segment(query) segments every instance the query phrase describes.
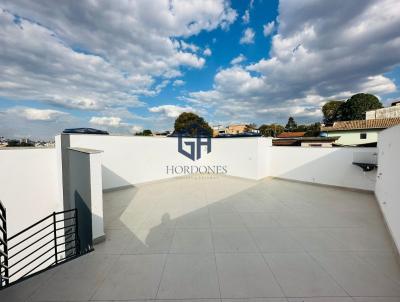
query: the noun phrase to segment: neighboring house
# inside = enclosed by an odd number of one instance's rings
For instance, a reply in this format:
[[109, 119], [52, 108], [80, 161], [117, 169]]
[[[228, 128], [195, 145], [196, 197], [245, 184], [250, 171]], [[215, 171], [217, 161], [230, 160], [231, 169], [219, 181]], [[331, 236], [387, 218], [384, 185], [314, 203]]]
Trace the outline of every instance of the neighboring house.
[[336, 142], [336, 144], [341, 145], [346, 145], [351, 146], [371, 144], [376, 144], [378, 137], [378, 133], [383, 130], [391, 127], [400, 124], [400, 117], [396, 118], [376, 119], [345, 121], [336, 122], [331, 126], [322, 126], [320, 131], [326, 133], [327, 137], [334, 137], [341, 136]]
[[223, 135], [227, 133], [227, 128], [221, 125], [215, 125], [217, 126], [212, 126], [213, 132], [213, 137], [215, 137], [219, 135]]
[[400, 101], [396, 101], [391, 104], [391, 107], [388, 107], [375, 110], [367, 111], [366, 114], [366, 118], [367, 120], [376, 119], [398, 118], [400, 118]]
[[299, 137], [300, 136], [294, 137], [293, 137], [288, 136], [284, 137], [273, 139], [273, 146], [291, 146], [312, 147], [332, 147], [333, 143], [340, 137], [303, 137], [305, 136]]
[[245, 124], [232, 124], [234, 125], [229, 125], [226, 130], [226, 134], [240, 134], [246, 132], [247, 128], [247, 125]]

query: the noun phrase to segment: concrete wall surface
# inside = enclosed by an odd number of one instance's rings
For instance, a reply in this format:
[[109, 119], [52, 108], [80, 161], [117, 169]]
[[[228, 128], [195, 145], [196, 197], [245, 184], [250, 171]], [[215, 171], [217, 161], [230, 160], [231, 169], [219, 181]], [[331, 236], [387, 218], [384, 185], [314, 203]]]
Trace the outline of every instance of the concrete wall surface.
[[271, 147], [271, 176], [300, 181], [351, 188], [367, 190], [373, 191], [375, 186], [376, 171], [364, 172], [359, 167], [352, 165], [353, 157], [360, 157], [360, 153], [367, 153], [367, 157], [373, 158], [377, 152], [377, 148], [328, 148], [282, 147]]
[[101, 153], [95, 150], [68, 149], [68, 153], [69, 159], [69, 176], [66, 180], [69, 184], [69, 199], [67, 203], [69, 209], [74, 208], [78, 208], [79, 218], [79, 233], [81, 241], [81, 247], [86, 250], [91, 248], [93, 239], [104, 236], [103, 215], [103, 205], [101, 175]]
[[134, 184], [180, 176], [182, 175], [171, 172], [171, 168], [179, 166], [225, 166], [229, 175], [255, 179], [259, 179], [269, 175], [267, 161], [268, 146], [271, 146], [271, 139], [265, 138], [234, 138], [212, 139], [211, 152], [207, 154], [206, 149], [202, 147], [202, 156], [199, 160], [193, 161], [178, 152], [178, 138], [171, 138], [120, 136], [82, 135], [70, 135], [70, 147], [77, 147], [95, 149], [105, 151], [102, 155], [103, 177], [103, 189], [109, 189]]
[[62, 210], [62, 206], [58, 182], [57, 162], [56, 149], [22, 148], [0, 149], [0, 198], [5, 206], [7, 211], [8, 233], [9, 237], [48, 215], [55, 211]]
[[379, 136], [378, 147], [378, 174], [375, 192], [377, 198], [387, 225], [398, 250], [400, 253], [400, 221], [399, 217], [400, 211], [400, 142], [400, 126], [396, 126], [382, 131]]

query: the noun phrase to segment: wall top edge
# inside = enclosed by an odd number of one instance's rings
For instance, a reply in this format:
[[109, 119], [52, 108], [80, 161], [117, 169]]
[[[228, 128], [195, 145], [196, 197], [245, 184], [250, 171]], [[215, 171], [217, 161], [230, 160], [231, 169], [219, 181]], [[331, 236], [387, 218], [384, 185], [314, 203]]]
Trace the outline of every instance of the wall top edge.
[[[124, 135], [111, 134], [109, 135], [89, 134], [60, 134], [64, 136], [68, 135], [73, 136], [78, 136], [82, 137], [86, 136], [93, 137], [101, 137], [105, 138], [110, 137], [125, 138], [146, 139], [177, 139], [178, 137], [155, 136], [144, 136]], [[264, 137], [258, 136], [260, 137], [223, 137], [219, 138], [213, 137], [210, 139], [223, 140], [228, 140], [249, 139], [272, 139], [272, 137]]]
[[4, 148], [0, 148], [0, 152], [3, 151], [7, 151], [24, 150], [51, 150], [56, 148], [54, 147], [2, 147]]
[[83, 148], [73, 147], [69, 147], [68, 150], [74, 151], [87, 154], [94, 154], [101, 153], [104, 151], [100, 150], [91, 149]]

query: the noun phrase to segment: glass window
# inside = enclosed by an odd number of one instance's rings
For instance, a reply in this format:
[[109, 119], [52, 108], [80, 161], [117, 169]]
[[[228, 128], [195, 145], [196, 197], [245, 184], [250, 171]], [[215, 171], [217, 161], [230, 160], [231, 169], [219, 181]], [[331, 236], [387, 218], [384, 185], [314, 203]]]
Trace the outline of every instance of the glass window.
[[367, 138], [367, 134], [365, 133], [360, 133], [360, 139], [366, 139]]

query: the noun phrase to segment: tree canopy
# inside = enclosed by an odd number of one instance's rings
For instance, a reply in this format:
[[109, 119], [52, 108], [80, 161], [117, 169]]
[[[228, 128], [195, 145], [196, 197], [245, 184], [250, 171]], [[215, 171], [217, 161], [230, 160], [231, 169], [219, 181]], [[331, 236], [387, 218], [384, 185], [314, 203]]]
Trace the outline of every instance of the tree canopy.
[[196, 114], [188, 112], [184, 112], [179, 115], [175, 121], [174, 128], [174, 132], [183, 134], [191, 136], [204, 135], [208, 135], [212, 136], [213, 130], [206, 121], [201, 117]]
[[343, 105], [345, 104], [345, 101], [341, 101], [333, 100], [328, 102], [323, 105], [322, 110], [324, 118], [323, 120], [325, 124], [333, 124], [335, 121], [343, 119], [342, 118]]
[[259, 127], [260, 134], [263, 136], [270, 137], [275, 137], [286, 130], [285, 129], [282, 125], [277, 124], [273, 124], [267, 125], [268, 124], [264, 124]]
[[153, 135], [151, 130], [147, 129], [146, 129], [141, 132], [136, 133], [135, 135], [138, 136], [151, 136]]
[[286, 123], [285, 129], [286, 131], [290, 131], [291, 132], [296, 130], [297, 128], [297, 124], [294, 119], [293, 117], [289, 117], [287, 124]]
[[365, 115], [366, 111], [378, 109], [383, 107], [382, 104], [376, 96], [369, 94], [360, 93], [354, 95], [349, 99], [345, 103], [343, 109], [343, 120], [356, 120], [365, 119]]
[[357, 120], [365, 119], [365, 115], [366, 111], [378, 109], [383, 107], [379, 100], [375, 95], [369, 94], [360, 93], [354, 95], [346, 101], [329, 101], [322, 107], [322, 111], [324, 116], [324, 123], [328, 124], [332, 124], [336, 121]]

